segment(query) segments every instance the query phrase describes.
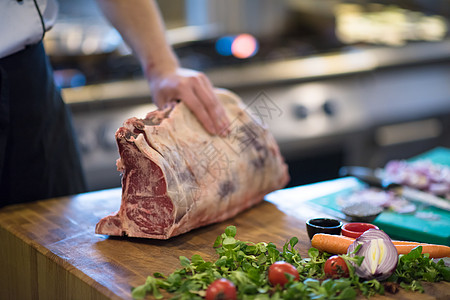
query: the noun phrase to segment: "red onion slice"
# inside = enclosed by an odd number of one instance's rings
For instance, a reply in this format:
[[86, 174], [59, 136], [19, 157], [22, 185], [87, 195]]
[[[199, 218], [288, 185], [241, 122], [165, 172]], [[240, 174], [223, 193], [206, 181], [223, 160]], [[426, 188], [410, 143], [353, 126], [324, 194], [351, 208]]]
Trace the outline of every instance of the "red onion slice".
[[448, 166], [435, 163], [429, 160], [421, 160], [410, 162], [402, 160], [392, 160], [386, 164], [382, 175], [384, 179], [426, 191], [435, 195], [445, 197], [447, 193], [450, 193], [450, 167]]
[[[364, 256], [361, 266], [359, 266], [353, 263], [355, 271], [358, 276], [368, 280], [372, 279], [376, 279], [380, 281], [387, 279], [395, 271], [398, 261], [398, 253], [396, 248], [387, 234], [380, 230], [374, 229], [369, 229], [356, 239], [349, 247], [347, 253], [351, 256]], [[361, 246], [355, 253], [355, 251], [359, 244]]]

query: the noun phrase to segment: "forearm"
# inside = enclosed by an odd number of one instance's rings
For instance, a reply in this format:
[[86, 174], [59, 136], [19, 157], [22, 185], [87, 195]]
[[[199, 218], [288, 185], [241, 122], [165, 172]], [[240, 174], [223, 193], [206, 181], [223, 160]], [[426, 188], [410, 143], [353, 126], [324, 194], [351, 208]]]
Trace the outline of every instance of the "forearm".
[[146, 75], [149, 79], [173, 72], [179, 67], [177, 58], [165, 37], [165, 33], [164, 24], [160, 16], [157, 5], [153, 0], [97, 0], [101, 9], [106, 17], [119, 32], [138, 58]]
[[119, 32], [141, 62], [142, 67], [149, 82], [153, 102], [160, 108], [164, 107], [168, 102], [175, 100], [182, 100], [195, 115], [209, 133], [214, 134], [220, 134], [224, 136], [228, 133], [229, 122], [222, 103], [215, 96], [211, 82], [203, 73], [191, 70], [181, 69], [177, 58], [165, 37], [164, 25], [155, 0], [97, 0], [104, 14]]

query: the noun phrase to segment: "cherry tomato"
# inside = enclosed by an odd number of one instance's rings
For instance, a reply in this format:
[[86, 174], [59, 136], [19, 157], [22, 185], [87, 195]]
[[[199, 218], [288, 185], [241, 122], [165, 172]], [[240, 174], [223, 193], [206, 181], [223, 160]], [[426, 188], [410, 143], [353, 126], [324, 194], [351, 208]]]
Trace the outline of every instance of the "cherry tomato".
[[207, 289], [205, 299], [208, 300], [236, 300], [237, 298], [236, 288], [234, 284], [230, 281], [224, 278], [220, 278], [222, 279], [218, 279], [211, 283]]
[[348, 267], [345, 261], [342, 257], [336, 255], [331, 257], [325, 262], [324, 269], [325, 274], [330, 277], [347, 277], [349, 276], [349, 272]]
[[287, 275], [286, 277], [286, 273], [294, 276], [294, 280], [298, 281], [299, 279], [299, 274], [296, 268], [292, 265], [283, 261], [278, 261], [271, 265], [268, 270], [268, 279], [272, 286], [274, 286], [278, 285], [283, 286], [289, 281]]

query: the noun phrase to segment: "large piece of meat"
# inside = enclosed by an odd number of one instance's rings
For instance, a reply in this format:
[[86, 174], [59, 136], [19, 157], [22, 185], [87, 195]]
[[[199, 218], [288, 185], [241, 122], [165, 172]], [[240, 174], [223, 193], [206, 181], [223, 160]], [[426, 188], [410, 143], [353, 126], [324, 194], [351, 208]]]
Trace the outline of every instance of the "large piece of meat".
[[96, 226], [95, 233], [108, 235], [166, 239], [205, 225], [225, 220], [261, 201], [267, 193], [285, 186], [289, 179], [288, 171], [275, 140], [268, 130], [254, 121], [238, 97], [227, 90], [217, 90], [217, 96], [223, 103], [231, 123], [228, 137], [210, 136], [182, 101], [166, 109], [149, 113], [145, 119], [132, 118], [125, 121], [123, 126], [117, 130], [116, 135], [120, 157], [117, 162], [118, 170], [122, 172], [122, 202], [118, 212], [100, 220]]

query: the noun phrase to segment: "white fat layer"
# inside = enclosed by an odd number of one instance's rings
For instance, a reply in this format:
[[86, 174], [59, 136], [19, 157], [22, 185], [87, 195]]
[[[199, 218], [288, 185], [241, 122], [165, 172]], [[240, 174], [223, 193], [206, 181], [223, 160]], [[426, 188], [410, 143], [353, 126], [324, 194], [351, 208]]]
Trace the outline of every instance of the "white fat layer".
[[374, 239], [370, 241], [369, 251], [370, 263], [370, 270], [371, 274], [375, 274], [377, 267], [384, 261], [386, 253], [385, 245], [383, 240], [381, 239]]
[[150, 147], [146, 141], [144, 136], [143, 134], [139, 134], [134, 140], [135, 145], [139, 148], [138, 149], [148, 157], [153, 157], [156, 151]]

